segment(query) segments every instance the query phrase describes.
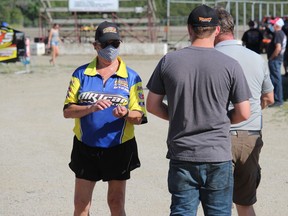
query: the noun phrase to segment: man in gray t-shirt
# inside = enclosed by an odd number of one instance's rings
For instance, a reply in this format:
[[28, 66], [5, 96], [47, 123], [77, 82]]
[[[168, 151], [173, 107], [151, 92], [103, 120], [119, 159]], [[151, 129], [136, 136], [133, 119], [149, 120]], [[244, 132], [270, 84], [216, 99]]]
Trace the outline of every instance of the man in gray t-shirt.
[[247, 215], [252, 216], [256, 215], [252, 206], [256, 201], [256, 189], [260, 180], [260, 176], [259, 155], [263, 144], [261, 132], [262, 126], [262, 109], [274, 102], [273, 87], [269, 74], [269, 70], [267, 64], [260, 55], [242, 46], [240, 42], [234, 39], [234, 25], [233, 18], [227, 11], [222, 8], [217, 8], [216, 12], [217, 12], [220, 22], [221, 30], [215, 39], [215, 48], [235, 59], [239, 62], [243, 70], [252, 94], [252, 97], [250, 98], [251, 114], [250, 118], [240, 123], [231, 125], [232, 150], [234, 170], [234, 186], [233, 201], [236, 205], [239, 216]]
[[[251, 94], [243, 72], [238, 62], [214, 49], [214, 38], [220, 32], [218, 18], [214, 10], [205, 5], [197, 7], [190, 13], [187, 24], [192, 46], [169, 53], [162, 58], [155, 69], [147, 85], [149, 91], [147, 99], [147, 111], [159, 117], [170, 121], [167, 142], [168, 150], [167, 157], [170, 161], [168, 180], [168, 188], [172, 196], [171, 211], [171, 215], [196, 215], [200, 199], [205, 213], [209, 215], [231, 215], [233, 181], [232, 172], [232, 164], [231, 143], [229, 131], [231, 122], [238, 123], [248, 118], [250, 114], [249, 98]], [[230, 100], [234, 105], [234, 109], [227, 111]], [[166, 94], [168, 106], [162, 101]]]

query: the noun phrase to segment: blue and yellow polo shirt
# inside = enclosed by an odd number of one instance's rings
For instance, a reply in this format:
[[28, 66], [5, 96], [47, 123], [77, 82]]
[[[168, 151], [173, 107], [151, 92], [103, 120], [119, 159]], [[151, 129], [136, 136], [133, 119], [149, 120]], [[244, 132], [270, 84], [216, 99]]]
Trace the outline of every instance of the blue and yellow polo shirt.
[[133, 138], [134, 136], [134, 125], [122, 118], [113, 117], [112, 110], [118, 105], [126, 106], [130, 110], [137, 110], [143, 113], [143, 119], [142, 123], [147, 123], [147, 117], [144, 96], [142, 85], [142, 81], [139, 75], [131, 69], [118, 57], [119, 65], [118, 71], [107, 80], [104, 85], [101, 75], [97, 73], [96, 64], [97, 66], [97, 57], [91, 63], [78, 67], [73, 74], [66, 96], [65, 105], [71, 104], [84, 105], [94, 104], [98, 99], [107, 99], [112, 102], [112, 106], [104, 110], [94, 112], [84, 117], [75, 119], [75, 125], [73, 130], [77, 138], [84, 143], [92, 147], [98, 147], [109, 148], [123, 143]]

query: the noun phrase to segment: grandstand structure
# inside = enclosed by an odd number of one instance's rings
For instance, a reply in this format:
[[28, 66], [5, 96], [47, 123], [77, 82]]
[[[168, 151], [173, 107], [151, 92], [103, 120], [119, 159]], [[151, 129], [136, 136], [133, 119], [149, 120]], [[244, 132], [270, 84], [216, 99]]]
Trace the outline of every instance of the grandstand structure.
[[[120, 26], [120, 30], [122, 37], [125, 42], [131, 42], [148, 43], [146, 42], [175, 44], [184, 41], [189, 41], [186, 25], [186, 21], [187, 17], [181, 17], [183, 25], [179, 26], [172, 25], [175, 18], [170, 16], [170, 10], [176, 4], [191, 4], [191, 9], [200, 4], [206, 4], [212, 7], [217, 6], [221, 6], [227, 9], [233, 16], [235, 20], [235, 38], [241, 39], [242, 34], [248, 28], [247, 24], [249, 20], [253, 20], [260, 25], [263, 21], [263, 18], [284, 17], [288, 17], [288, 1], [281, 1], [277, 2], [269, 0], [166, 0], [166, 18], [162, 20], [156, 17], [157, 12], [154, 0], [106, 0], [101, 2], [109, 2], [113, 1], [118, 3], [119, 8], [115, 11], [100, 11], [96, 12], [78, 11], [73, 11], [69, 10], [69, 2], [74, 0], [40, 0], [42, 6], [40, 10], [39, 21], [39, 33], [40, 37], [46, 37], [53, 22], [61, 25], [61, 34], [67, 41], [76, 42], [92, 42], [95, 29], [99, 23], [105, 20], [109, 20], [115, 22]], [[134, 7], [129, 7], [125, 6], [127, 2], [133, 2]], [[56, 7], [54, 2], [61, 3], [61, 7]], [[79, 2], [92, 1], [94, 0], [78, 0]], [[91, 16], [84, 16], [89, 13]]]
[[[69, 7], [69, 0], [40, 0], [41, 4], [39, 19], [39, 37], [43, 38], [47, 37], [48, 31], [53, 23], [58, 23], [61, 27], [61, 33], [64, 38], [73, 42], [91, 42], [94, 38], [95, 29], [97, 25], [105, 20], [115, 22], [121, 27], [122, 38], [127, 41], [136, 41], [141, 43], [148, 42], [156, 42], [157, 38], [156, 23], [160, 21], [156, 19], [155, 12], [156, 9], [154, 0], [132, 0], [140, 5], [136, 7], [125, 7], [121, 5], [130, 0], [119, 0], [113, 1], [120, 6], [116, 11], [101, 11], [101, 7], [98, 11], [72, 11]], [[125, 14], [133, 12], [133, 18], [126, 18]], [[62, 6], [55, 7], [55, 2]], [[94, 14], [97, 18], [93, 18]], [[85, 1], [89, 3], [89, 0]]]

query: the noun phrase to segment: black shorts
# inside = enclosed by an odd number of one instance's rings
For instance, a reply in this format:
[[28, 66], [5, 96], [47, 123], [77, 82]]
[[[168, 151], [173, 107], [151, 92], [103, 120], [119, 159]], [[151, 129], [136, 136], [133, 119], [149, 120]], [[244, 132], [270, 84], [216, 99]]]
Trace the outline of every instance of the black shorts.
[[91, 147], [85, 144], [80, 141], [74, 136], [73, 147], [71, 155], [71, 161], [68, 165], [75, 174], [76, 178], [84, 179], [92, 181], [97, 181], [101, 180], [105, 181], [116, 180], [126, 180], [130, 178], [130, 172], [136, 168], [140, 167], [140, 162], [138, 156], [137, 144], [135, 138], [132, 139], [124, 143], [114, 147], [108, 148]]

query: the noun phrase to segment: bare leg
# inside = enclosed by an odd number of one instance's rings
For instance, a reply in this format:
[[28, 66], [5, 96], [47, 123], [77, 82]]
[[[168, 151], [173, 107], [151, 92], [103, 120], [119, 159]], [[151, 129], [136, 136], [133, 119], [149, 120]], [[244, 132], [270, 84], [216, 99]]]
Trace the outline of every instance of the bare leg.
[[87, 216], [89, 215], [89, 211], [91, 204], [93, 190], [96, 183], [97, 182], [87, 181], [89, 180], [80, 179], [76, 178], [75, 183], [74, 205], [74, 216]]
[[113, 180], [108, 182], [108, 204], [111, 212], [111, 216], [126, 216], [125, 209], [125, 198], [126, 184], [126, 180], [122, 181]]
[[57, 57], [58, 57], [59, 53], [59, 46], [55, 46], [54, 53], [55, 60], [54, 58], [55, 62]]
[[53, 45], [52, 45], [51, 49], [51, 53], [52, 59], [51, 57], [50, 64], [51, 62], [54, 66], [55, 65], [56, 57], [57, 54], [58, 56], [58, 47]]
[[236, 205], [238, 216], [256, 216], [253, 206], [254, 205], [248, 206]]

